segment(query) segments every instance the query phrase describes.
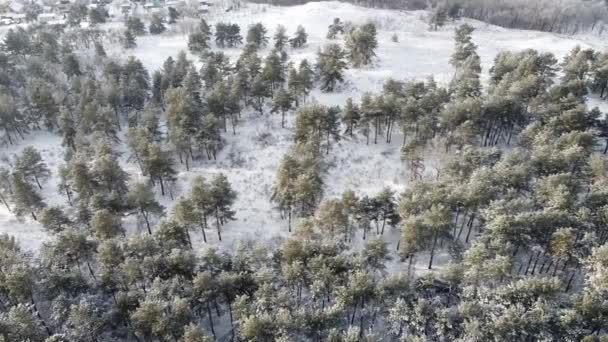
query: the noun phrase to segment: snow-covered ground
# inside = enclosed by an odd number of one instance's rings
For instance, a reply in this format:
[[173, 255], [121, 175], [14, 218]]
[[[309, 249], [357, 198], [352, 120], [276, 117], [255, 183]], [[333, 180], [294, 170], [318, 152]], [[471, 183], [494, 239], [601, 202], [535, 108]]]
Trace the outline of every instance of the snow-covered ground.
[[[300, 24], [309, 32], [309, 41], [305, 49], [287, 50], [294, 63], [306, 58], [314, 63], [316, 51], [329, 41], [325, 38], [327, 27], [335, 16], [358, 25], [372, 20], [378, 27], [379, 47], [375, 64], [368, 68], [347, 70], [345, 85], [335, 93], [314, 92], [309, 99], [332, 105], [343, 105], [348, 97], [359, 98], [364, 92], [378, 92], [388, 78], [403, 80], [425, 78], [433, 74], [438, 82], [445, 85], [452, 76], [453, 71], [448, 61], [453, 49], [453, 31], [462, 21], [451, 23], [435, 32], [429, 31], [424, 10], [411, 12], [369, 9], [338, 2], [323, 2], [291, 7], [278, 7], [263, 5], [248, 5], [238, 11], [214, 13], [207, 20], [213, 25], [219, 21], [239, 23], [244, 35], [249, 24], [261, 22], [268, 28], [270, 36], [278, 24], [284, 25], [291, 35]], [[282, 220], [270, 201], [271, 190], [278, 163], [292, 141], [293, 113], [289, 117], [286, 129], [280, 129], [280, 117], [246, 112], [234, 136], [229, 132], [225, 134], [226, 144], [215, 162], [199, 162], [188, 173], [182, 168], [179, 174], [179, 193], [186, 194], [189, 181], [195, 175], [211, 176], [219, 171], [225, 173], [239, 195], [235, 207], [237, 220], [226, 225], [223, 233], [224, 241], [220, 245], [212, 233], [208, 234], [211, 246], [230, 248], [238, 240], [260, 240], [271, 243], [287, 235], [287, 222]], [[366, 145], [363, 138], [344, 138], [334, 145], [326, 159], [329, 168], [325, 178], [325, 197], [338, 196], [345, 190], [351, 189], [364, 194], [375, 194], [387, 186], [398, 192], [407, 186], [409, 175], [400, 159], [401, 138], [396, 133], [393, 142]], [[554, 53], [559, 60], [576, 45], [602, 50], [606, 47], [602, 37], [590, 35], [567, 36], [531, 31], [505, 29], [480, 22], [466, 20], [476, 28], [472, 38], [479, 48], [485, 79], [496, 55], [503, 50], [519, 50], [531, 48]], [[138, 37], [136, 48], [126, 52], [118, 46], [106, 46], [107, 51], [120, 59], [134, 54], [151, 72], [161, 67], [165, 59], [187, 49], [187, 35], [166, 33], [160, 36]], [[0, 233], [7, 232], [17, 237], [27, 247], [34, 250], [47, 238], [39, 225], [32, 221], [19, 222], [4, 208], [0, 208]], [[20, 146], [0, 150], [0, 155], [11, 155], [27, 145], [33, 145], [42, 152], [44, 158], [54, 172], [61, 163], [63, 155], [60, 138], [49, 134], [34, 134]], [[43, 193], [48, 203], [64, 203], [64, 199], [57, 192], [55, 178], [46, 184]], [[426, 168], [428, 177], [432, 177], [443, 156], [429, 153]], [[139, 177], [136, 165], [123, 163], [136, 181]], [[241, 49], [224, 49], [233, 61], [239, 55]], [[397, 232], [389, 232], [386, 237], [394, 247]], [[607, 108], [601, 101], [593, 99], [592, 104]], [[172, 201], [158, 197], [168, 208]], [[116, 23], [109, 23], [107, 28], [117, 28]], [[398, 35], [398, 42], [391, 41], [393, 35]], [[195, 240], [203, 240], [197, 233]], [[424, 264], [422, 255], [418, 263]], [[439, 255], [438, 262], [446, 255]]]

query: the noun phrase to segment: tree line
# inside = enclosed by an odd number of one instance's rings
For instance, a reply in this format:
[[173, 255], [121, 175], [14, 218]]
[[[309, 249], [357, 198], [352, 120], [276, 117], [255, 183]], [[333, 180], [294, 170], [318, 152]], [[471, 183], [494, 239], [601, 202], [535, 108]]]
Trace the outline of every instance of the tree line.
[[[439, 22], [444, 22], [448, 18], [456, 20], [462, 17], [475, 19], [507, 28], [535, 30], [568, 34], [574, 34], [586, 32], [603, 34], [608, 16], [608, 8], [605, 1], [597, 0], [590, 1], [580, 0], [571, 0], [558, 2], [546, 0], [522, 1], [476, 0], [347, 0], [352, 4], [374, 8], [383, 8], [399, 10], [429, 10], [434, 19], [441, 18]], [[309, 0], [255, 0], [251, 2], [283, 6], [291, 6], [304, 4], [310, 2]]]

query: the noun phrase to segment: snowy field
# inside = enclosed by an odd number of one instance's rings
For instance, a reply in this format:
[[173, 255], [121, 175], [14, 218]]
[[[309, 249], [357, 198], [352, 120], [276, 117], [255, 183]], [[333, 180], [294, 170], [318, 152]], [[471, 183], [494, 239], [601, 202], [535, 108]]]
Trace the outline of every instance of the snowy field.
[[[277, 24], [284, 25], [291, 36], [298, 25], [304, 26], [309, 35], [308, 45], [302, 49], [287, 51], [295, 63], [305, 58], [314, 63], [316, 51], [329, 41], [325, 38], [327, 27], [335, 16], [358, 25], [372, 20], [377, 25], [379, 42], [378, 57], [373, 67], [347, 70], [345, 84], [335, 93], [322, 93], [315, 90], [309, 99], [332, 105], [343, 105], [348, 97], [359, 98], [364, 92], [378, 92], [388, 78], [403, 80], [425, 78], [431, 75], [441, 84], [446, 85], [454, 73], [448, 61], [453, 49], [453, 30], [464, 21], [449, 24], [435, 32], [429, 32], [425, 18], [427, 13], [423, 11], [404, 11], [374, 10], [337, 2], [323, 2], [291, 7], [277, 7], [262, 5], [248, 5], [236, 12], [222, 12], [211, 16], [207, 19], [212, 26], [219, 21], [239, 23], [243, 36], [249, 24], [261, 22], [267, 27], [271, 37]], [[224, 172], [239, 195], [234, 208], [238, 220], [226, 224], [223, 234], [225, 240], [220, 246], [215, 235], [210, 234], [209, 246], [231, 248], [236, 241], [261, 241], [275, 243], [287, 235], [287, 222], [282, 220], [270, 200], [273, 182], [278, 163], [292, 141], [293, 113], [289, 116], [285, 130], [280, 128], [280, 117], [267, 114], [262, 118], [256, 113], [245, 113], [235, 135], [225, 133], [226, 144], [215, 162], [199, 162], [188, 172], [180, 166], [178, 193], [186, 193], [190, 178], [196, 175], [209, 177], [218, 172]], [[339, 196], [345, 190], [352, 189], [362, 194], [375, 194], [387, 186], [398, 192], [407, 186], [409, 175], [400, 159], [401, 136], [396, 135], [391, 144], [381, 142], [367, 146], [363, 137], [351, 139], [346, 137], [334, 145], [327, 158], [328, 170], [325, 176], [325, 197]], [[604, 51], [605, 45], [602, 37], [589, 35], [569, 36], [538, 32], [506, 29], [474, 21], [467, 21], [476, 28], [472, 38], [479, 48], [485, 79], [496, 55], [503, 50], [516, 51], [529, 48], [552, 52], [559, 60], [576, 45]], [[167, 57], [176, 57], [179, 51], [187, 49], [187, 36], [168, 33], [160, 36], [138, 37], [136, 48], [127, 52], [141, 60], [150, 72], [160, 68]], [[47, 237], [41, 227], [32, 221], [19, 222], [3, 206], [0, 210], [0, 233], [6, 232], [16, 236], [26, 248], [36, 250]], [[8, 157], [29, 144], [38, 149], [54, 174], [62, 163], [63, 153], [60, 137], [45, 133], [29, 137], [22, 145], [0, 150], [0, 157]], [[43, 195], [49, 205], [66, 203], [65, 199], [57, 193], [57, 179], [52, 179], [44, 185]], [[437, 167], [445, 156], [428, 153], [426, 164], [426, 177], [435, 177]], [[126, 163], [126, 152], [123, 156], [123, 167], [131, 174], [133, 182], [142, 178], [136, 165]], [[109, 54], [124, 60], [129, 55], [118, 46], [105, 46]], [[394, 249], [398, 232], [394, 231], [384, 236]], [[224, 49], [234, 62], [241, 49]], [[161, 198], [159, 193], [159, 200], [170, 210], [170, 197]], [[135, 230], [134, 220], [126, 219], [125, 225]], [[203, 249], [202, 237], [195, 233], [195, 239]], [[603, 104], [595, 99], [589, 102], [595, 106]], [[390, 38], [396, 34], [400, 40], [394, 43]], [[113, 28], [123, 26], [110, 23]]]

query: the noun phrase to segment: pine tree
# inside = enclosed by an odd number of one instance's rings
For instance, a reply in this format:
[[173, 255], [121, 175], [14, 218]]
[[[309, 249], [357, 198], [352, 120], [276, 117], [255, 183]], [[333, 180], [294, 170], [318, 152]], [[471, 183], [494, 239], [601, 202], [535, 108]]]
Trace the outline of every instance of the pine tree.
[[360, 111], [358, 105], [354, 104], [352, 98], [347, 98], [346, 105], [342, 112], [342, 121], [346, 123], [347, 127], [346, 131], [352, 138], [354, 130], [357, 126], [357, 124], [360, 118]]
[[188, 160], [193, 158], [192, 146], [196, 138], [196, 134], [201, 130], [197, 127], [200, 125], [200, 98], [197, 99], [197, 92], [189, 93], [184, 87], [172, 89], [165, 96], [167, 111], [168, 137], [178, 155], [180, 162], [185, 160], [186, 170], [190, 169]]
[[232, 188], [225, 175], [220, 173], [213, 178], [210, 185], [210, 196], [211, 196], [214, 213], [216, 220], [217, 231], [219, 240], [221, 241], [221, 228], [228, 220], [235, 220], [235, 213], [231, 208], [237, 196], [237, 194]]
[[50, 171], [40, 154], [33, 146], [26, 146], [15, 160], [15, 170], [26, 182], [33, 183], [35, 182], [39, 189], [42, 189], [41, 181], [48, 179], [51, 175]]
[[215, 284], [214, 278], [210, 272], [206, 271], [197, 274], [193, 281], [193, 286], [194, 296], [199, 303], [201, 304], [206, 311], [208, 317], [210, 328], [212, 332], [215, 341], [216, 335], [212, 316], [211, 305], [217, 295], [217, 288]]
[[149, 27], [149, 33], [155, 35], [163, 33], [166, 29], [164, 22], [164, 18], [159, 15], [160, 14], [156, 14], [154, 16], [153, 14]]
[[65, 213], [61, 207], [50, 207], [45, 209], [40, 217], [40, 222], [46, 230], [52, 233], [56, 234], [61, 232], [72, 225], [73, 223]]
[[154, 238], [159, 241], [162, 248], [168, 249], [183, 250], [187, 248], [193, 249], [191, 239], [187, 225], [184, 225], [176, 220], [170, 220], [160, 221], [154, 233]]
[[453, 97], [459, 99], [470, 97], [477, 97], [481, 95], [481, 86], [480, 77], [481, 69], [479, 57], [476, 55], [472, 55], [464, 61], [456, 72], [450, 84], [450, 91]]
[[135, 35], [129, 30], [125, 30], [124, 32], [123, 39], [123, 47], [126, 49], [131, 49], [137, 47]]
[[70, 78], [77, 77], [82, 75], [82, 72], [80, 68], [80, 64], [77, 57], [72, 53], [65, 55], [63, 62], [63, 70], [66, 75]]
[[94, 233], [98, 240], [104, 240], [111, 239], [120, 235], [125, 235], [125, 231], [122, 226], [120, 218], [110, 211], [105, 209], [101, 209], [93, 213], [90, 224], [90, 228]]
[[344, 25], [340, 20], [340, 18], [334, 18], [333, 22], [328, 28], [327, 38], [332, 40], [336, 38], [339, 33], [344, 33]]
[[397, 205], [394, 198], [394, 192], [388, 188], [384, 188], [376, 197], [375, 199], [378, 206], [379, 213], [377, 222], [382, 222], [380, 230], [380, 235], [384, 234], [386, 224], [388, 223], [391, 227], [396, 227], [400, 220], [400, 218], [397, 212]]
[[591, 69], [592, 85], [591, 87], [593, 91], [600, 93], [600, 98], [605, 98], [605, 93], [608, 86], [608, 54], [599, 53], [596, 57]]
[[46, 127], [52, 130], [57, 124], [57, 114], [59, 111], [59, 107], [57, 102], [54, 98], [52, 93], [48, 85], [44, 83], [35, 84], [31, 95], [32, 105], [32, 109], [37, 117], [42, 118]]
[[0, 201], [2, 202], [9, 212], [11, 212], [10, 206], [8, 202], [9, 199], [12, 194], [11, 179], [11, 174], [9, 170], [0, 166]]
[[71, 327], [73, 327], [68, 334], [71, 339], [78, 340], [96, 340], [104, 331], [103, 327], [107, 322], [105, 317], [103, 317], [101, 310], [97, 307], [97, 303], [93, 300], [89, 300], [86, 298], [82, 298], [79, 303], [72, 305], [66, 324]]
[[45, 341], [45, 337], [51, 334], [46, 334], [29, 306], [20, 303], [9, 308], [8, 308], [5, 316], [3, 314], [3, 335], [7, 340], [20, 341]]
[[221, 149], [222, 145], [222, 139], [220, 133], [220, 123], [216, 116], [211, 113], [209, 113], [202, 117], [201, 128], [196, 137], [198, 143], [201, 148], [205, 150], [208, 159], [211, 160], [211, 159], [215, 160], [217, 156], [217, 152]]
[[102, 42], [96, 42], [94, 43], [95, 51], [95, 55], [98, 57], [107, 57], [107, 54], [105, 50], [104, 46]]
[[236, 24], [223, 23], [221, 22], [216, 24], [215, 37], [217, 46], [221, 48], [227, 47], [231, 48], [241, 44], [242, 42], [242, 37], [240, 34], [240, 27]]
[[264, 27], [262, 23], [257, 23], [249, 27], [247, 34], [246, 40], [247, 44], [253, 46], [258, 49], [265, 47], [268, 43], [267, 31], [265, 27]]
[[338, 82], [343, 82], [344, 75], [344, 71], [347, 67], [345, 60], [346, 54], [338, 44], [331, 44], [325, 46], [323, 50], [317, 53], [317, 62], [316, 67], [317, 73], [321, 82], [321, 90], [329, 92], [333, 92]]
[[177, 20], [178, 19], [179, 19], [181, 15], [182, 14], [173, 7], [169, 7], [168, 10], [168, 16], [169, 18], [168, 23], [171, 24], [175, 24]]
[[321, 130], [324, 132], [326, 145], [326, 154], [329, 154], [331, 140], [338, 141], [341, 136], [339, 131], [340, 125], [340, 115], [341, 111], [339, 107], [328, 107], [325, 114], [321, 119]]
[[154, 338], [161, 337], [168, 333], [167, 331], [168, 321], [166, 316], [164, 313], [165, 308], [163, 304], [160, 300], [156, 300], [148, 299], [140, 304], [131, 314], [130, 319], [135, 330], [145, 341], [150, 341]]
[[300, 87], [298, 93], [303, 99], [307, 99], [306, 98], [314, 86], [314, 72], [309, 64], [308, 59], [303, 59], [300, 63], [298, 71], [298, 76]]
[[137, 36], [144, 35], [145, 33], [145, 26], [141, 19], [138, 17], [129, 16], [125, 22], [126, 31], [130, 31], [133, 36]]
[[173, 168], [173, 162], [167, 152], [163, 151], [161, 147], [152, 143], [148, 145], [147, 157], [144, 161], [145, 169], [149, 175], [153, 184], [159, 184], [161, 189], [161, 195], [165, 195], [166, 187], [174, 180], [176, 172]]
[[136, 183], [132, 187], [127, 196], [127, 202], [129, 206], [140, 217], [144, 220], [148, 233], [152, 234], [150, 221], [152, 216], [156, 216], [159, 217], [163, 215], [164, 211], [163, 206], [158, 203], [155, 198], [152, 189], [147, 185], [143, 183]]
[[266, 80], [262, 75], [258, 75], [258, 76], [254, 78], [251, 87], [251, 92], [250, 94], [254, 100], [252, 104], [254, 108], [259, 111], [260, 115], [263, 114], [265, 99], [272, 96], [271, 88]]
[[87, 162], [85, 162], [83, 156], [75, 156], [70, 161], [66, 167], [62, 169], [60, 174], [62, 179], [60, 188], [65, 191], [68, 197], [68, 201], [72, 202], [72, 193], [79, 194], [75, 201], [80, 205], [88, 205], [90, 198], [94, 195], [95, 187], [92, 175]]
[[583, 49], [577, 46], [566, 56], [561, 64], [563, 73], [562, 81], [565, 83], [572, 81], [586, 81], [590, 70], [592, 68], [592, 64], [596, 58], [593, 50], [589, 49]]
[[472, 41], [472, 36], [471, 36], [474, 31], [473, 27], [467, 24], [463, 24], [456, 29], [455, 34], [455, 50], [450, 59], [450, 64], [457, 69], [461, 67], [464, 62], [471, 56], [478, 56], [476, 52], [477, 47]]
[[32, 43], [29, 34], [21, 27], [15, 29], [9, 29], [6, 34], [3, 41], [3, 45], [7, 52], [8, 52], [12, 55], [16, 55], [25, 56], [31, 53], [32, 47]]
[[261, 72], [261, 76], [268, 85], [269, 85], [271, 93], [274, 93], [274, 90], [280, 87], [285, 82], [283, 66], [281, 59], [277, 50], [273, 50], [265, 59], [263, 68]]
[[285, 120], [285, 113], [292, 109], [293, 103], [293, 98], [290, 93], [283, 88], [280, 88], [276, 93], [274, 97], [273, 104], [272, 113], [281, 112], [281, 127], [284, 128]]
[[[212, 195], [212, 186], [201, 176], [195, 178], [191, 181], [189, 201], [192, 206], [192, 214], [186, 215], [185, 217], [196, 221], [202, 231], [204, 242], [207, 242], [206, 234], [205, 232], [208, 227], [208, 221], [210, 216], [214, 214], [215, 208], [214, 203], [214, 199]], [[219, 235], [219, 225], [218, 227], [218, 237]]]
[[331, 140], [337, 140], [340, 138], [339, 131], [339, 115], [340, 111], [338, 107], [334, 107], [328, 108], [318, 104], [311, 104], [299, 109], [296, 114], [296, 121], [295, 142], [302, 144], [309, 144], [315, 147], [318, 153], [324, 139], [326, 147], [326, 153], [329, 153], [330, 143]]
[[439, 27], [443, 27], [444, 26], [447, 19], [447, 15], [448, 15], [447, 9], [443, 6], [442, 5], [438, 5], [433, 9], [429, 22], [429, 29], [436, 31], [437, 31]]
[[296, 205], [295, 182], [300, 171], [299, 168], [298, 162], [294, 157], [289, 154], [287, 154], [282, 157], [278, 167], [275, 179], [273, 199], [277, 203], [283, 217], [287, 213], [289, 233], [291, 230], [292, 214]]
[[290, 43], [293, 48], [300, 48], [304, 46], [307, 42], [308, 35], [305, 30], [303, 26], [299, 25], [294, 36], [294, 37], [289, 40]]
[[283, 51], [289, 40], [286, 33], [286, 29], [283, 25], [278, 25], [276, 29], [275, 33], [273, 37], [274, 43], [274, 49], [275, 49], [279, 51]]
[[94, 25], [105, 23], [109, 17], [109, 14], [106, 8], [101, 4], [94, 8], [90, 8], [88, 12], [88, 19], [91, 24]]
[[213, 340], [212, 338], [206, 335], [202, 329], [193, 323], [190, 323], [185, 329], [183, 338], [183, 342], [212, 342]]
[[94, 147], [96, 148], [91, 175], [92, 180], [95, 184], [97, 189], [104, 192], [115, 194], [120, 198], [128, 192], [127, 184], [129, 176], [121, 167], [118, 160], [118, 155], [112, 150], [111, 146], [102, 143]]
[[17, 136], [23, 138], [23, 134], [28, 130], [25, 119], [19, 110], [13, 97], [7, 94], [1, 93], [0, 96], [0, 126], [4, 132], [4, 136], [2, 140], [5, 144], [7, 141], [9, 145], [13, 145]]
[[378, 46], [377, 37], [377, 29], [373, 23], [369, 23], [354, 29], [346, 36], [345, 46], [348, 51], [348, 56], [352, 64], [356, 68], [370, 64], [375, 55], [375, 50]]
[[203, 18], [199, 24], [198, 30], [190, 34], [188, 38], [188, 48], [191, 52], [196, 53], [202, 53], [210, 48], [209, 42], [211, 38], [211, 28]]
[[12, 200], [14, 204], [13, 212], [19, 217], [23, 217], [26, 213], [30, 213], [33, 219], [37, 220], [36, 212], [37, 212], [46, 206], [41, 197], [25, 179], [20, 175], [15, 173], [11, 175]]
[[316, 213], [316, 219], [317, 225], [322, 232], [323, 233], [327, 233], [332, 240], [337, 235], [347, 236], [348, 222], [348, 218], [341, 201], [336, 199], [330, 199], [332, 200], [327, 200], [321, 203]]

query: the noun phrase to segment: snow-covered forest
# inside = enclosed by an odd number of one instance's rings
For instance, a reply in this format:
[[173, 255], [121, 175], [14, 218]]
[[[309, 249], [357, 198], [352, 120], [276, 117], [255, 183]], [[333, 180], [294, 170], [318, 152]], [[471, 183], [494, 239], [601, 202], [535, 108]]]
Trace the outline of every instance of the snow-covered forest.
[[[458, 17], [462, 16], [479, 20], [503, 27], [536, 30], [569, 34], [590, 31], [600, 33], [604, 32], [608, 15], [608, 3], [604, 0], [499, 0], [360, 0], [345, 0], [354, 4], [376, 8], [386, 8], [400, 10], [429, 10], [441, 12], [452, 17]], [[310, 0], [253, 0], [254, 2], [278, 5], [296, 5], [310, 2]]]
[[[198, 4], [179, 3], [156, 6], [72, 3], [63, 19], [42, 23], [38, 11], [28, 11], [28, 22], [0, 27], [0, 342], [153, 341], [603, 341], [608, 339], [608, 124], [608, 53], [600, 33], [605, 7], [597, 8], [595, 19], [578, 14], [552, 28], [525, 25], [533, 22], [515, 13], [517, 24], [493, 21], [514, 18], [495, 15], [506, 2], [461, 1], [457, 11], [440, 1], [430, 7], [402, 10], [370, 8], [341, 2], [314, 2], [286, 7], [227, 1]], [[570, 3], [551, 2], [563, 15]], [[542, 2], [527, 1], [517, 9], [524, 11]], [[393, 7], [378, 0], [363, 5]], [[566, 35], [504, 27], [571, 33]]]

